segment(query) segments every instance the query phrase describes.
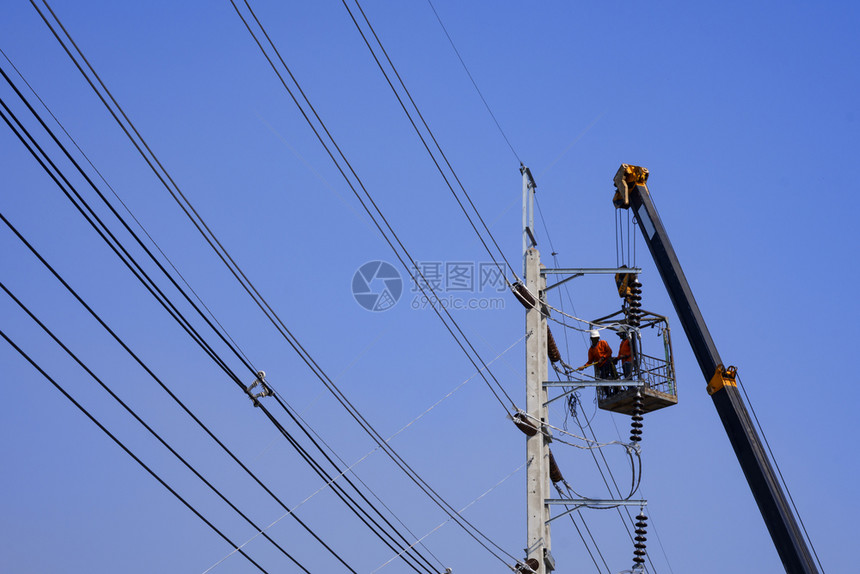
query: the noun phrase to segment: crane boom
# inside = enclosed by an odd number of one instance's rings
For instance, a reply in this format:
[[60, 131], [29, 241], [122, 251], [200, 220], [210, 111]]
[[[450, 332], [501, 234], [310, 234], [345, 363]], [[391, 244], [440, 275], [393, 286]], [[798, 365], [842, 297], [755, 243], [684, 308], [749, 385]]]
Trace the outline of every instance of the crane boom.
[[725, 367], [696, 302], [662, 222], [651, 199], [647, 186], [648, 170], [641, 167], [623, 164], [615, 176], [616, 193], [613, 202], [617, 208], [632, 208], [640, 228], [708, 385], [707, 387], [785, 569], [788, 574], [818, 574], [808, 546], [753, 424], [735, 381], [736, 367]]

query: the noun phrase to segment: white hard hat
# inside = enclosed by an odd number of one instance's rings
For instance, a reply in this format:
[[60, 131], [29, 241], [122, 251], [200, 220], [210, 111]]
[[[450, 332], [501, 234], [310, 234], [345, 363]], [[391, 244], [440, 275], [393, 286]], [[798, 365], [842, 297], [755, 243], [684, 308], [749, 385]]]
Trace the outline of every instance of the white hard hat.
[[600, 334], [598, 330], [591, 330], [589, 331], [591, 339], [592, 338], [600, 338]]

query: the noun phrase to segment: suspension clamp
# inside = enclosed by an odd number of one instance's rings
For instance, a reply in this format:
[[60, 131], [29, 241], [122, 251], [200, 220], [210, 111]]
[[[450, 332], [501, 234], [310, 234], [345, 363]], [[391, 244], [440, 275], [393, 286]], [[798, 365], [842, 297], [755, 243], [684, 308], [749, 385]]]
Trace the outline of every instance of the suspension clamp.
[[[253, 403], [254, 407], [261, 407], [260, 403], [258, 399], [273, 395], [274, 393], [264, 380], [266, 375], [264, 371], [259, 371], [255, 380], [252, 384], [245, 389], [246, 394], [250, 397]], [[254, 393], [253, 389], [259, 385], [262, 389], [260, 392]]]

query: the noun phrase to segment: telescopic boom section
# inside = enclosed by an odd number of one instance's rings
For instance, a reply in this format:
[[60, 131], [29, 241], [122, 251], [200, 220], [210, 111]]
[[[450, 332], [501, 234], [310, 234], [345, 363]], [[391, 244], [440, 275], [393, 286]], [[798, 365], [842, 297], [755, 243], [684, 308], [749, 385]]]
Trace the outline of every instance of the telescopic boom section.
[[808, 547], [751, 420], [735, 381], [736, 368], [724, 366], [651, 198], [646, 184], [649, 173], [645, 168], [623, 164], [615, 176], [616, 193], [613, 202], [617, 208], [633, 209], [639, 227], [668, 292], [706, 381], [709, 392], [787, 573], [792, 574], [818, 573]]

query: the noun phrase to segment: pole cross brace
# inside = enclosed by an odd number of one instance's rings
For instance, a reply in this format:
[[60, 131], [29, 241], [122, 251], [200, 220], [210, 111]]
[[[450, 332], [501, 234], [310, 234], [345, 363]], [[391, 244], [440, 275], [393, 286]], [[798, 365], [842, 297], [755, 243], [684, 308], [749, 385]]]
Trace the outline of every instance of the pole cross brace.
[[[273, 395], [274, 393], [264, 380], [266, 375], [264, 371], [259, 371], [254, 382], [245, 389], [246, 394], [250, 397], [253, 403], [254, 407], [260, 407], [260, 403], [258, 399]], [[253, 389], [259, 385], [262, 389], [260, 392], [254, 393]]]

